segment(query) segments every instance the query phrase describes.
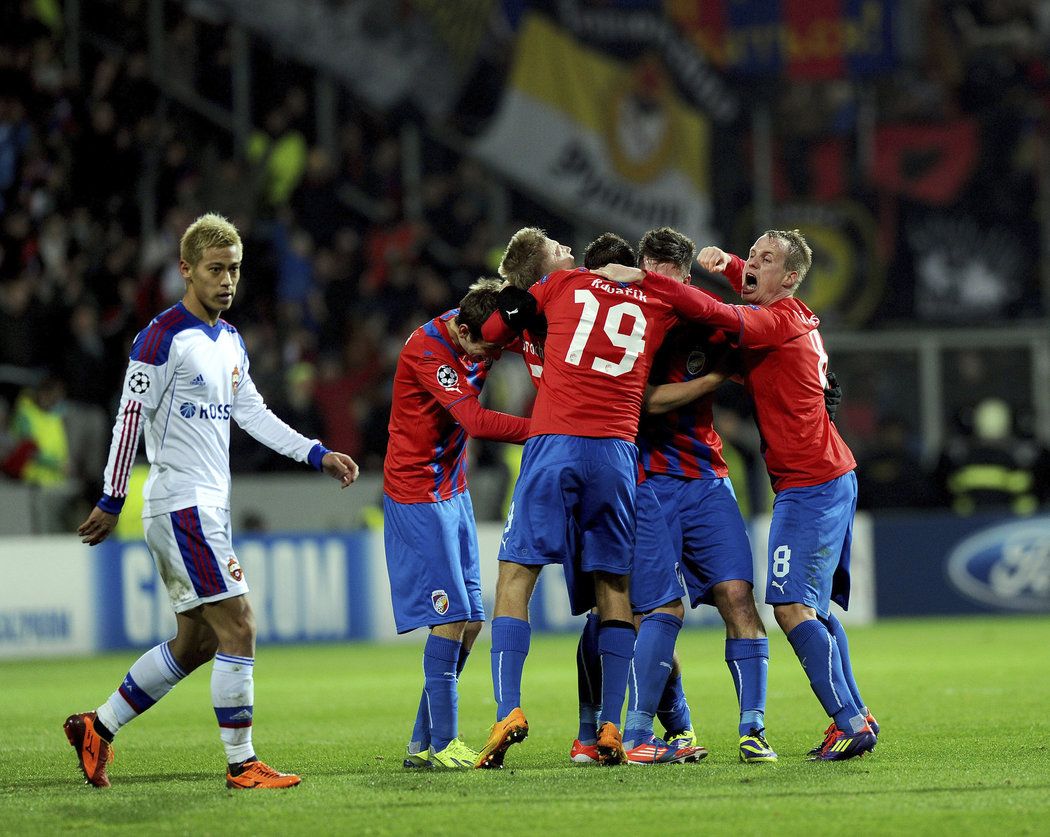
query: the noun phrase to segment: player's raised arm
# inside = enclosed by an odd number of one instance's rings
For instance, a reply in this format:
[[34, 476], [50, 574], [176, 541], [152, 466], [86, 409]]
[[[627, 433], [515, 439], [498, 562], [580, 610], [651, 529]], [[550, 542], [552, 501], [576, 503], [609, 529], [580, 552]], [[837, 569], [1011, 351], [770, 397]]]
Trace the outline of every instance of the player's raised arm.
[[697, 263], [706, 270], [713, 273], [723, 273], [730, 264], [732, 259], [730, 254], [715, 246], [708, 246], [701, 249], [697, 257]]

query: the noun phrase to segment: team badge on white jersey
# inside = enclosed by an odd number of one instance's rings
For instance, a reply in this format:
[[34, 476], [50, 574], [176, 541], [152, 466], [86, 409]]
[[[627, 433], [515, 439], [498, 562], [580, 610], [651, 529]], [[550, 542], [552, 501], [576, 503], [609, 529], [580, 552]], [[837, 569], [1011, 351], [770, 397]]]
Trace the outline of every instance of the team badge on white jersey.
[[449, 608], [449, 599], [445, 590], [439, 589], [432, 591], [431, 596], [432, 603], [435, 610], [439, 615], [445, 615]]
[[241, 378], [241, 374], [240, 370], [238, 366], [234, 366], [232, 373], [232, 390], [235, 395], [240, 383]]

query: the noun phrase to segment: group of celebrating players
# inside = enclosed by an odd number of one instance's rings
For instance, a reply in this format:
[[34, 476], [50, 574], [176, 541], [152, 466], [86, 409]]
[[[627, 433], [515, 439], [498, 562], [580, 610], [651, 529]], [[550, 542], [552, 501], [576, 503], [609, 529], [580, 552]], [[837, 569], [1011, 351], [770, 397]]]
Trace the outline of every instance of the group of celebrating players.
[[[404, 767], [500, 768], [510, 747], [529, 734], [520, 688], [531, 635], [527, 605], [543, 565], [562, 564], [573, 614], [589, 613], [577, 648], [581, 726], [568, 755], [576, 763], [610, 765], [697, 762], [708, 754], [695, 736], [674, 650], [687, 596], [691, 605], [714, 604], [726, 624], [726, 659], [739, 699], [739, 758], [748, 763], [778, 760], [764, 733], [768, 641], [754, 602], [751, 549], [712, 419], [713, 392], [728, 376], [741, 378], [753, 400], [774, 492], [766, 597], [832, 723], [810, 757], [834, 761], [862, 755], [875, 747], [878, 725], [861, 698], [852, 672], [846, 636], [829, 603], [848, 606], [850, 544], [856, 501], [855, 460], [834, 426], [827, 405], [827, 359], [813, 313], [794, 295], [811, 264], [812, 252], [799, 231], [768, 230], [755, 242], [746, 261], [715, 247], [702, 248], [697, 261], [706, 271], [724, 273], [745, 304], [732, 306], [688, 284], [695, 245], [669, 227], [647, 232], [636, 253], [621, 237], [606, 232], [588, 247], [582, 267], [576, 267], [570, 249], [533, 227], [513, 235], [498, 269], [502, 280], [480, 279], [455, 308], [414, 331], [402, 350], [395, 378], [389, 447], [384, 468], [385, 545], [397, 631], [430, 628], [423, 655], [424, 685]], [[525, 444], [501, 544], [490, 657], [497, 719], [480, 753], [458, 738], [457, 681], [483, 622], [477, 541], [464, 463], [468, 437]], [[477, 401], [488, 372], [504, 350], [522, 354], [537, 391], [531, 420], [487, 410]], [[663, 739], [654, 734], [654, 717], [665, 727]]]
[[[569, 755], [576, 764], [649, 765], [700, 761], [708, 752], [696, 739], [674, 649], [688, 595], [690, 605], [714, 604], [726, 624], [725, 656], [739, 700], [739, 758], [746, 763], [777, 761], [764, 733], [768, 642], [754, 602], [751, 549], [712, 419], [713, 391], [729, 376], [742, 381], [753, 401], [774, 497], [765, 595], [831, 722], [811, 758], [841, 761], [873, 750], [879, 730], [853, 678], [846, 635], [829, 604], [848, 605], [850, 545], [857, 490], [854, 458], [834, 427], [819, 320], [794, 294], [811, 265], [812, 253], [799, 231], [769, 230], [757, 239], [746, 260], [708, 246], [696, 258], [702, 268], [725, 275], [744, 302], [733, 306], [688, 284], [695, 245], [679, 232], [664, 227], [645, 234], [636, 253], [616, 234], [600, 235], [577, 268], [570, 249], [533, 227], [514, 234], [499, 266], [500, 279], [479, 279], [456, 307], [414, 330], [401, 351], [395, 375], [384, 478], [384, 538], [397, 631], [429, 628], [423, 653], [424, 685], [404, 764], [406, 768], [499, 769], [510, 747], [528, 737], [521, 682], [530, 643], [529, 600], [543, 565], [562, 564], [573, 614], [588, 613], [578, 647], [580, 726]], [[302, 781], [259, 760], [252, 743], [256, 630], [245, 577], [231, 545], [229, 449], [231, 419], [264, 444], [335, 478], [345, 489], [359, 476], [354, 460], [294, 431], [271, 412], [252, 382], [246, 346], [235, 328], [220, 317], [236, 297], [243, 251], [239, 232], [226, 218], [209, 213], [193, 221], [180, 240], [179, 266], [187, 288], [182, 300], [156, 317], [133, 342], [105, 471], [103, 496], [77, 531], [86, 544], [99, 544], [113, 531], [127, 495], [131, 467], [143, 433], [150, 466], [143, 511], [145, 538], [176, 614], [177, 635], [142, 654], [103, 705], [68, 716], [63, 727], [89, 785], [108, 787], [114, 736], [197, 668], [212, 660], [211, 697], [227, 760], [226, 785], [234, 789], [291, 787]], [[481, 751], [472, 750], [458, 736], [458, 679], [483, 623], [477, 535], [465, 470], [468, 437], [525, 444], [501, 544], [490, 657], [497, 718]], [[477, 400], [491, 365], [505, 351], [522, 354], [537, 391], [530, 419], [488, 410]]]

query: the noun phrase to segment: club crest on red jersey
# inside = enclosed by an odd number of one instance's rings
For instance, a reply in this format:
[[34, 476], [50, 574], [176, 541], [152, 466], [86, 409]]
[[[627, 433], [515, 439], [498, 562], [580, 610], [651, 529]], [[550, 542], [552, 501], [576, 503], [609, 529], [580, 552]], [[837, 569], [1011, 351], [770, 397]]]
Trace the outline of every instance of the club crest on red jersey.
[[702, 351], [690, 351], [687, 359], [686, 366], [688, 374], [693, 375], [698, 375], [704, 368], [706, 361], [706, 354]]
[[459, 379], [458, 372], [452, 367], [446, 364], [441, 366], [437, 371], [436, 376], [438, 383], [443, 387], [447, 389], [452, 389], [456, 387]]
[[445, 615], [449, 608], [449, 599], [446, 592], [442, 589], [432, 591], [431, 596], [432, 603], [435, 610], [439, 615]]

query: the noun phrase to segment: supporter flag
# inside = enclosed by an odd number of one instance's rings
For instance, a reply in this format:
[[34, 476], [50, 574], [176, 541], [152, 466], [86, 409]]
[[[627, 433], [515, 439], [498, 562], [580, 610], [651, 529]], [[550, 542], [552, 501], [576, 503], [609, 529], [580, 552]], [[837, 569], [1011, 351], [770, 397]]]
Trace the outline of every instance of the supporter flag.
[[891, 70], [896, 62], [893, 31], [896, 0], [665, 0], [668, 15], [684, 30], [689, 32], [697, 44], [713, 63], [728, 72], [752, 76], [784, 75], [789, 78], [817, 80], [870, 75]]
[[499, 110], [488, 131], [475, 142], [474, 153], [530, 192], [600, 227], [636, 237], [647, 229], [668, 224], [701, 242], [717, 238], [710, 229], [711, 207], [708, 179], [710, 127], [705, 117], [681, 99], [660, 59], [650, 53], [632, 61], [620, 61], [586, 47], [542, 17], [529, 14], [523, 20], [517, 41], [512, 72]]

